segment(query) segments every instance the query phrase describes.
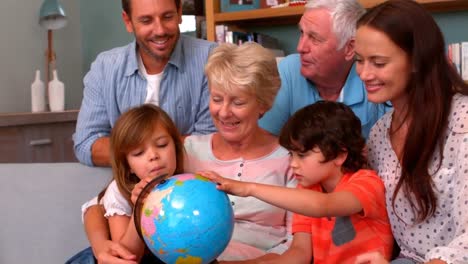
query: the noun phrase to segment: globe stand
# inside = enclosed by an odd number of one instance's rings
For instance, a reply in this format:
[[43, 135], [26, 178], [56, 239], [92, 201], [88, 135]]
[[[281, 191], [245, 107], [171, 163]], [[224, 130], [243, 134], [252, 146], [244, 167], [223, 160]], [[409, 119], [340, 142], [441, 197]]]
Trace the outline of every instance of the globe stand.
[[134, 224], [138, 234], [142, 241], [144, 241], [144, 238], [141, 231], [140, 221], [141, 219], [142, 207], [146, 198], [151, 190], [157, 185], [163, 182], [168, 176], [168, 174], [164, 174], [155, 178], [148, 183], [142, 190], [137, 199], [135, 203], [134, 210]]

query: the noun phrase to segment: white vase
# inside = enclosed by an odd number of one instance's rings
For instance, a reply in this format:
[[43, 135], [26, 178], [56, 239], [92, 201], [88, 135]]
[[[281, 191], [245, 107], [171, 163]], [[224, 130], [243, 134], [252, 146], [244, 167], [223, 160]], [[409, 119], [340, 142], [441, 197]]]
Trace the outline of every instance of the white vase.
[[33, 83], [31, 85], [31, 111], [34, 112], [42, 112], [46, 111], [46, 104], [45, 95], [46, 95], [44, 83], [41, 81], [40, 76], [40, 71], [36, 69], [35, 79]]
[[64, 85], [61, 81], [58, 80], [56, 69], [53, 72], [53, 78], [49, 83], [48, 96], [49, 94], [49, 103], [50, 111], [54, 112], [63, 111], [64, 111], [65, 102], [65, 98]]

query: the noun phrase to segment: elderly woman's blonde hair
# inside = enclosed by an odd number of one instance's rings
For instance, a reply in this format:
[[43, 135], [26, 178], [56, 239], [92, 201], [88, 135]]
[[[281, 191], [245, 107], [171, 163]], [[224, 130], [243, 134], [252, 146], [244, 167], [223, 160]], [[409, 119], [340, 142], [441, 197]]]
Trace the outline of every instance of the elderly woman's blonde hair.
[[257, 101], [264, 107], [266, 111], [270, 109], [281, 84], [275, 56], [271, 51], [254, 42], [248, 42], [239, 46], [227, 43], [217, 46], [211, 53], [205, 68], [205, 73], [208, 79], [210, 88], [215, 87], [227, 93], [239, 90], [252, 95], [256, 97]]

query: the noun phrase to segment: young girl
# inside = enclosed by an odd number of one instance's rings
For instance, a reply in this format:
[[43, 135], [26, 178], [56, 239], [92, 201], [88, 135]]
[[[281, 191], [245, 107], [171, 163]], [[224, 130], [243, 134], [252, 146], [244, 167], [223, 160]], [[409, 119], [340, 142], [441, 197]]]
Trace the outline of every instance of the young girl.
[[100, 196], [101, 201], [105, 210], [105, 216], [108, 220], [111, 237], [112, 241], [118, 241], [139, 257], [143, 256], [144, 244], [136, 232], [132, 217], [133, 206], [140, 191], [151, 179], [164, 174], [170, 176], [183, 172], [183, 145], [177, 129], [168, 115], [158, 107], [150, 104], [146, 104], [139, 107], [134, 108], [123, 114], [117, 121], [111, 133], [110, 142], [112, 160], [113, 180]]
[[363, 169], [366, 163], [363, 153], [365, 142], [361, 135], [361, 124], [350, 108], [341, 103], [321, 101], [306, 107], [295, 113], [282, 129], [280, 137], [280, 144], [291, 152], [290, 166], [299, 184], [297, 189], [247, 182], [241, 182], [224, 178], [213, 172], [202, 172], [201, 174], [217, 182], [221, 190], [243, 197], [252, 196], [274, 205], [294, 212], [292, 230], [294, 235], [291, 247], [280, 256], [271, 254], [258, 258], [254, 262], [261, 260], [265, 263], [312, 263], [348, 263], [353, 263], [357, 255], [370, 251], [378, 251], [388, 260], [391, 256], [393, 239], [385, 207], [384, 185], [374, 171]]

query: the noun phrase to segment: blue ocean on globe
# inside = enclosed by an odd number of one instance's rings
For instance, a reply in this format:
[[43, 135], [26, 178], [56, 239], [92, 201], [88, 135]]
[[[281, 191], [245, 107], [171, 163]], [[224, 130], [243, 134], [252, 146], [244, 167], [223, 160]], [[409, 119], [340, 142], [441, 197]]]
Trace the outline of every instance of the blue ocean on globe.
[[152, 253], [166, 263], [175, 263], [179, 264], [186, 263], [210, 263], [223, 252], [231, 238], [234, 226], [234, 217], [232, 207], [228, 197], [224, 192], [217, 190], [215, 184], [202, 176], [191, 174], [179, 174], [163, 181], [158, 185], [154, 186], [146, 198], [141, 209], [140, 230], [146, 244]]

